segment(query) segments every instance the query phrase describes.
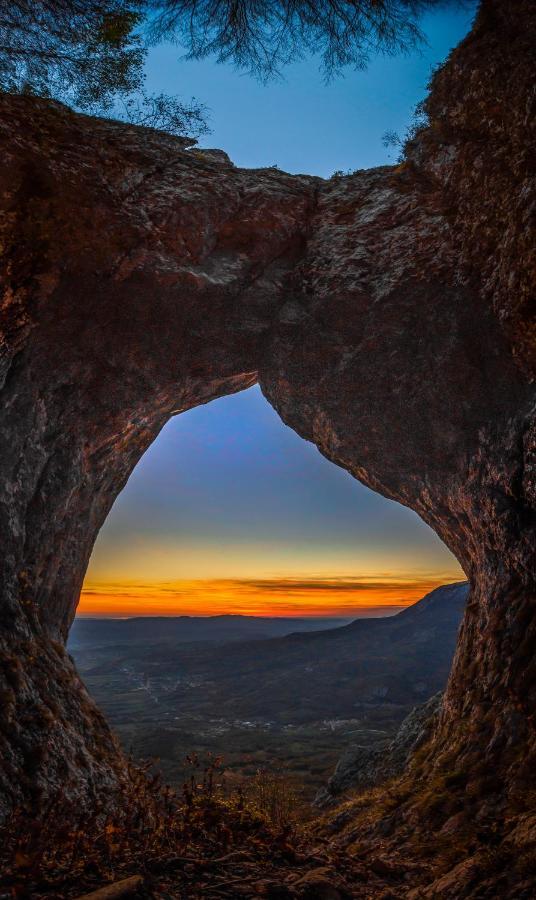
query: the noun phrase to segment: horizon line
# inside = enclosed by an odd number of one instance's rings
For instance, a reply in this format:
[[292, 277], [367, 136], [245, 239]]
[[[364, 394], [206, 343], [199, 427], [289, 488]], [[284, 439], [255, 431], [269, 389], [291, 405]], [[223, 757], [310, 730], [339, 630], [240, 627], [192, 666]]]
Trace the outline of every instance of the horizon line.
[[364, 572], [361, 576], [312, 576], [188, 579], [150, 581], [130, 580], [88, 581], [83, 588], [77, 613], [79, 618], [151, 618], [208, 617], [239, 615], [261, 618], [315, 618], [350, 619], [369, 616], [393, 614], [410, 605], [440, 586], [460, 582], [460, 574], [443, 572], [395, 575], [389, 572], [374, 576]]
[[[183, 614], [179, 613], [137, 613], [130, 615], [123, 615], [99, 613], [99, 614], [81, 612], [76, 614], [75, 618], [96, 620], [107, 619], [118, 621], [125, 621], [139, 618], [148, 619], [188, 619], [243, 618], [304, 620], [308, 619], [329, 620], [338, 620], [343, 621], [358, 618], [370, 618], [374, 617], [371, 613], [381, 610], [389, 610], [402, 611], [420, 601], [416, 600], [411, 603], [364, 607], [356, 607], [356, 614], [344, 614], [304, 613], [300, 615], [293, 613], [283, 613], [279, 614], [267, 613], [263, 614], [245, 613], [201, 613], [193, 614], [187, 613]], [[381, 614], [376, 617], [385, 617]]]

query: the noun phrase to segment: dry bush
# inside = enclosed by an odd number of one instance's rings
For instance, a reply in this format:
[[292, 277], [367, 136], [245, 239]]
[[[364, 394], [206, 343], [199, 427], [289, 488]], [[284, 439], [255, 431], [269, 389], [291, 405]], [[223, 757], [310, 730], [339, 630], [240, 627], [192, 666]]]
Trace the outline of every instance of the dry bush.
[[195, 754], [187, 758], [190, 774], [179, 793], [161, 785], [159, 774], [151, 775], [149, 763], [143, 766], [128, 763], [128, 778], [121, 794], [114, 800], [112, 813], [97, 804], [89, 814], [83, 812], [61, 791], [37, 817], [26, 809], [17, 809], [0, 831], [0, 894], [20, 898], [70, 898], [135, 873], [141, 873], [150, 881], [175, 865], [178, 859], [194, 863], [250, 848], [254, 854], [271, 858], [289, 850], [289, 839], [295, 819], [292, 806], [294, 795], [283, 780], [257, 774], [250, 787], [226, 795], [224, 771], [220, 758], [210, 757], [202, 762]]
[[301, 807], [299, 789], [295, 782], [287, 776], [279, 775], [263, 770], [258, 770], [254, 776], [245, 783], [243, 791], [246, 802], [257, 814], [266, 819], [275, 826], [279, 828], [295, 827], [301, 818]]

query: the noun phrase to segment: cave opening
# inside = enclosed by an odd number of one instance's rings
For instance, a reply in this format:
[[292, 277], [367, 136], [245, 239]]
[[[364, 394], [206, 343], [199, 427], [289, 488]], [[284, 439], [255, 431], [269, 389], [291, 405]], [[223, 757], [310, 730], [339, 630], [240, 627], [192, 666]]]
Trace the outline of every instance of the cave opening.
[[[259, 769], [286, 773], [309, 802], [324, 785], [341, 755], [360, 739], [373, 747], [385, 743], [412, 709], [425, 704], [445, 686], [465, 596], [442, 592], [418, 620], [395, 617], [441, 585], [464, 581], [460, 567], [438, 537], [413, 511], [374, 492], [328, 460], [281, 421], [257, 385], [173, 417], [139, 461], [97, 538], [68, 645], [85, 684], [123, 743], [137, 758], [157, 758], [167, 781], [178, 787], [187, 775], [186, 757], [195, 752], [225, 759], [232, 783], [251, 776]], [[379, 627], [369, 635], [360, 625], [371, 618]], [[337, 629], [337, 661], [329, 643]], [[298, 631], [302, 643], [286, 639]]]
[[[464, 578], [462, 571], [450, 551], [414, 511], [376, 493], [322, 456], [314, 446], [285, 425], [263, 396], [258, 385], [213, 401], [171, 418], [137, 464], [110, 511], [93, 550], [78, 611], [78, 615], [203, 615], [243, 611], [256, 615], [336, 615], [346, 617], [370, 612], [395, 611], [439, 584]], [[326, 591], [333, 581], [333, 594], [321, 603], [307, 605], [307, 595], [285, 606], [278, 605], [273, 594], [234, 603], [228, 594], [217, 600], [218, 580], [252, 581], [252, 589], [281, 580], [281, 590], [309, 577], [313, 594], [315, 578], [326, 579]], [[337, 604], [336, 579], [344, 581], [351, 602]], [[193, 584], [213, 581], [214, 603]], [[167, 606], [157, 589], [161, 583], [170, 595]], [[194, 595], [188, 604], [185, 591], [189, 584]], [[122, 583], [129, 600], [122, 599]], [[178, 591], [173, 599], [173, 583]]]

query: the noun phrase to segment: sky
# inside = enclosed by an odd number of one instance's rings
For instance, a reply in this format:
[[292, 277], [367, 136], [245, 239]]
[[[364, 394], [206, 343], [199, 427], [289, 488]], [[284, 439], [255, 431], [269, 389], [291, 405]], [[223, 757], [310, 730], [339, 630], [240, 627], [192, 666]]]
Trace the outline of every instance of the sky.
[[[284, 425], [257, 388], [215, 401], [172, 419], [138, 464], [101, 530], [89, 565], [78, 611], [79, 615], [207, 615], [229, 613], [264, 615], [351, 616], [392, 614], [439, 584], [464, 578], [455, 558], [415, 513], [368, 490]], [[382, 134], [391, 129], [403, 135], [416, 105], [424, 96], [432, 67], [440, 63], [469, 29], [474, 9], [442, 8], [422, 20], [428, 44], [409, 56], [376, 57], [365, 71], [349, 71], [325, 85], [317, 61], [312, 58], [286, 68], [284, 80], [265, 84], [211, 60], [185, 63], [176, 47], [166, 45], [151, 49], [147, 66], [147, 90], [194, 96], [209, 107], [212, 133], [200, 141], [201, 146], [224, 148], [237, 165], [254, 168], [274, 164], [291, 173], [305, 172], [327, 177], [334, 171], [369, 167], [393, 162], [397, 151], [382, 145]]]

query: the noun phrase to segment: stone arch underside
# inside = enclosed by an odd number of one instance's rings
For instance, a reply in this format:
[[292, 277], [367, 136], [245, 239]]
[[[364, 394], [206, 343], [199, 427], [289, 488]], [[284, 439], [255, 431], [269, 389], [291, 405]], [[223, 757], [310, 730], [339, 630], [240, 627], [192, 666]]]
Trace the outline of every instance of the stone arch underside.
[[[61, 106], [36, 99], [6, 96], [1, 99], [3, 274], [0, 430], [3, 446], [0, 462], [2, 704], [0, 728], [0, 803], [4, 812], [17, 802], [49, 799], [60, 786], [79, 803], [110, 794], [124, 776], [123, 758], [100, 713], [86, 693], [63, 646], [96, 534], [134, 466], [170, 416], [259, 381], [265, 395], [288, 425], [368, 486], [415, 509], [455, 553], [471, 581], [471, 594], [432, 755], [483, 777], [493, 770], [496, 780], [487, 793], [495, 811], [518, 802], [534, 759], [535, 617], [533, 346], [526, 287], [531, 275], [525, 224], [530, 197], [526, 160], [519, 153], [526, 139], [530, 49], [524, 37], [535, 17], [530, 4], [519, 2], [519, 18], [505, 20], [494, 2], [436, 80], [429, 104], [431, 125], [410, 145], [407, 162], [330, 180], [234, 167], [223, 154], [198, 150], [166, 134], [76, 115]], [[490, 60], [501, 59], [500, 82], [489, 81]], [[460, 78], [466, 95], [456, 104]], [[516, 42], [516, 66], [508, 48]]]

